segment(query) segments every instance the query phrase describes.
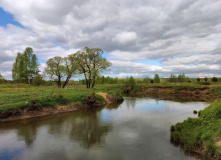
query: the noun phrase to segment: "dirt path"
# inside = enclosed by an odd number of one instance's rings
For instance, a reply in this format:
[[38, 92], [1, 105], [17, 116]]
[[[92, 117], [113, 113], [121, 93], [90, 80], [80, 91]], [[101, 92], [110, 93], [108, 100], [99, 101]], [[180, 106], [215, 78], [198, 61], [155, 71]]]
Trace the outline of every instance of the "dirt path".
[[107, 97], [107, 93], [99, 92], [100, 93], [96, 93], [104, 97], [107, 103], [108, 104], [112, 103]]

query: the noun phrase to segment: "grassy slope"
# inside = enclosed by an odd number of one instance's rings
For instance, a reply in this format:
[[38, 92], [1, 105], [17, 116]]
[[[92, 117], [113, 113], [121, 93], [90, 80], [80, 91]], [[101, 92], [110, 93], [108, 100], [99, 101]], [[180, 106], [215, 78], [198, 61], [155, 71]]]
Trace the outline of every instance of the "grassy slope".
[[209, 106], [203, 110], [199, 112], [199, 118], [189, 118], [182, 123], [178, 123], [174, 126], [171, 127], [171, 141], [180, 145], [187, 151], [198, 151], [202, 152], [205, 159], [220, 159], [221, 157], [221, 103], [221, 99], [218, 99], [213, 103]]
[[[86, 102], [86, 97], [90, 95], [94, 92], [103, 92], [110, 93], [121, 98], [121, 95], [118, 93], [123, 91], [122, 87], [118, 85], [103, 85], [97, 86], [93, 89], [88, 89], [83, 85], [71, 86], [71, 88], [69, 89], [59, 89], [54, 86], [48, 87], [37, 87], [26, 85], [0, 85], [0, 111], [8, 111], [29, 108], [36, 109], [34, 108], [49, 107], [47, 106], [53, 107], [57, 104], [66, 104], [72, 102], [76, 102], [81, 104], [85, 104]], [[99, 95], [96, 95], [96, 99], [102, 101], [104, 101], [103, 97]]]

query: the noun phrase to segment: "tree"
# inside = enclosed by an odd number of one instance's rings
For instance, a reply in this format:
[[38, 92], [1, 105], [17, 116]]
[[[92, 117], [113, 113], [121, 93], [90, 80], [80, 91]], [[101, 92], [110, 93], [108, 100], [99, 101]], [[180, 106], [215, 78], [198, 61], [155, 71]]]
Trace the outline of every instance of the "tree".
[[214, 77], [210, 80], [213, 82], [218, 82], [218, 78], [216, 77]]
[[106, 58], [102, 58], [103, 51], [101, 49], [97, 48], [92, 48], [84, 47], [84, 48], [74, 54], [73, 56], [75, 56], [77, 64], [79, 67], [78, 69], [80, 74], [83, 74], [85, 78], [87, 88], [93, 88], [95, 84], [96, 79], [99, 74], [102, 70], [106, 70], [111, 64], [111, 62], [107, 61]]
[[0, 72], [0, 84], [7, 82], [7, 81], [1, 74]]
[[0, 72], [0, 80], [5, 80], [5, 79], [1, 74]]
[[206, 78], [205, 76], [204, 81], [207, 82], [208, 80], [207, 76]]
[[44, 82], [44, 81], [43, 77], [39, 74], [38, 74], [34, 77], [33, 81], [33, 85], [39, 86], [43, 84]]
[[129, 86], [132, 90], [134, 88], [136, 83], [135, 84], [135, 80], [132, 76], [127, 80], [126, 85], [127, 89]]
[[199, 81], [200, 83], [200, 78], [199, 77], [196, 79], [198, 83]]
[[70, 55], [67, 57], [63, 58], [64, 66], [64, 72], [66, 76], [66, 79], [62, 87], [63, 88], [67, 85], [72, 76], [77, 73], [78, 68], [76, 56], [74, 55]]
[[33, 55], [33, 49], [29, 47], [27, 47], [23, 53], [18, 52], [14, 64], [13, 62], [12, 75], [13, 80], [23, 80], [29, 83], [30, 85], [30, 79], [34, 77], [35, 75], [39, 73], [38, 65], [39, 66], [37, 57], [34, 53]]
[[49, 78], [54, 80], [57, 81], [58, 88], [61, 88], [61, 80], [65, 75], [66, 71], [65, 73], [65, 66], [63, 65], [63, 61], [62, 57], [56, 56], [58, 57], [54, 57], [50, 59], [46, 62], [47, 66], [45, 69], [44, 74], [49, 76]]
[[160, 79], [158, 74], [155, 74], [154, 79], [155, 84], [156, 83], [160, 83]]

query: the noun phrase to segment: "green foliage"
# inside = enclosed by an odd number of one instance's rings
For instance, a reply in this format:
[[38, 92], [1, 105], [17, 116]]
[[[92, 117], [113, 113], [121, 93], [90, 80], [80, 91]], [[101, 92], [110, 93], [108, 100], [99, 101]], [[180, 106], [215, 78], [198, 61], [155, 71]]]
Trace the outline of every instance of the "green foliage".
[[0, 72], [0, 84], [3, 84], [7, 82], [7, 81], [1, 74]]
[[127, 80], [126, 84], [126, 88], [131, 87], [132, 90], [134, 88], [136, 83], [135, 84], [135, 80], [132, 76]]
[[197, 111], [195, 110], [192, 112], [195, 114], [197, 114]]
[[214, 86], [216, 87], [212, 87], [210, 92], [214, 95], [221, 96], [221, 86]]
[[211, 83], [207, 81], [200, 81], [202, 82], [198, 82], [198, 84], [203, 85], [211, 85]]
[[39, 73], [37, 58], [35, 54], [33, 54], [33, 49], [29, 47], [27, 47], [23, 53], [17, 53], [17, 55], [14, 64], [13, 62], [12, 75], [13, 80], [23, 80], [27, 82], [34, 76]]
[[216, 77], [214, 77], [210, 80], [213, 82], [218, 82], [219, 79]]
[[32, 83], [34, 84], [32, 85], [38, 86], [42, 85], [44, 82], [44, 81], [43, 77], [39, 74], [37, 74], [34, 78]]
[[221, 130], [220, 128], [221, 120], [218, 115], [221, 115], [221, 99], [219, 99], [203, 110], [199, 112], [200, 114], [199, 118], [189, 118], [183, 122], [181, 123], [177, 123], [175, 126], [175, 130], [174, 128], [171, 132], [171, 141], [180, 145], [187, 151], [193, 151], [198, 149], [204, 147], [203, 144], [205, 144], [206, 150], [205, 148], [204, 158], [207, 159], [220, 159], [221, 155], [221, 154], [216, 144], [216, 142], [220, 140], [221, 136]]
[[198, 83], [199, 81], [200, 83], [200, 78], [199, 77], [196, 79]]
[[158, 74], [155, 74], [154, 77], [154, 83], [160, 83], [160, 78]]
[[76, 61], [77, 66], [79, 66], [78, 70], [80, 74], [82, 74], [84, 75], [87, 88], [93, 88], [95, 84], [96, 80], [99, 75], [100, 72], [107, 69], [111, 64], [111, 62], [107, 61], [107, 59], [106, 58], [102, 58], [103, 51], [101, 49], [97, 48], [92, 48], [84, 47], [84, 48], [74, 54], [71, 55]]
[[56, 81], [59, 88], [61, 87], [61, 80], [65, 75], [65, 66], [63, 64], [63, 58], [58, 56], [56, 57], [54, 57], [48, 60], [46, 64], [47, 64], [47, 68], [46, 66], [44, 73], [47, 77], [48, 75], [50, 79]]
[[5, 79], [1, 74], [0, 72], [0, 80], [5, 80]]
[[207, 76], [206, 78], [205, 76], [204, 81], [207, 82], [208, 80]]

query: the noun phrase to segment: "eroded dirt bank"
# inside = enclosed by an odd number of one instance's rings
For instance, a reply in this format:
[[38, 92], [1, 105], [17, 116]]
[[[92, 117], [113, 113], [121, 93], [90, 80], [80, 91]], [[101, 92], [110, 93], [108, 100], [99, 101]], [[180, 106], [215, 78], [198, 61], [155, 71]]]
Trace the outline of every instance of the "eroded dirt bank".
[[209, 94], [209, 90], [211, 89], [207, 88], [178, 88], [174, 87], [176, 88], [168, 87], [150, 87], [146, 88], [141, 88], [141, 90], [135, 91], [134, 94], [167, 94], [184, 95], [205, 95]]
[[76, 103], [70, 103], [66, 105], [56, 105], [56, 107], [55, 108], [49, 107], [45, 107], [35, 110], [31, 110], [27, 108], [23, 110], [19, 110], [3, 112], [0, 112], [0, 123], [8, 122], [10, 121], [24, 119], [28, 119], [32, 118], [41, 117], [49, 115], [59, 114], [64, 113], [76, 111], [84, 109], [90, 109], [88, 108], [98, 107], [107, 104], [115, 103], [116, 102], [116, 98], [106, 93], [99, 92], [101, 93], [97, 93], [105, 98], [105, 102], [102, 102], [90, 103], [84, 105]]

